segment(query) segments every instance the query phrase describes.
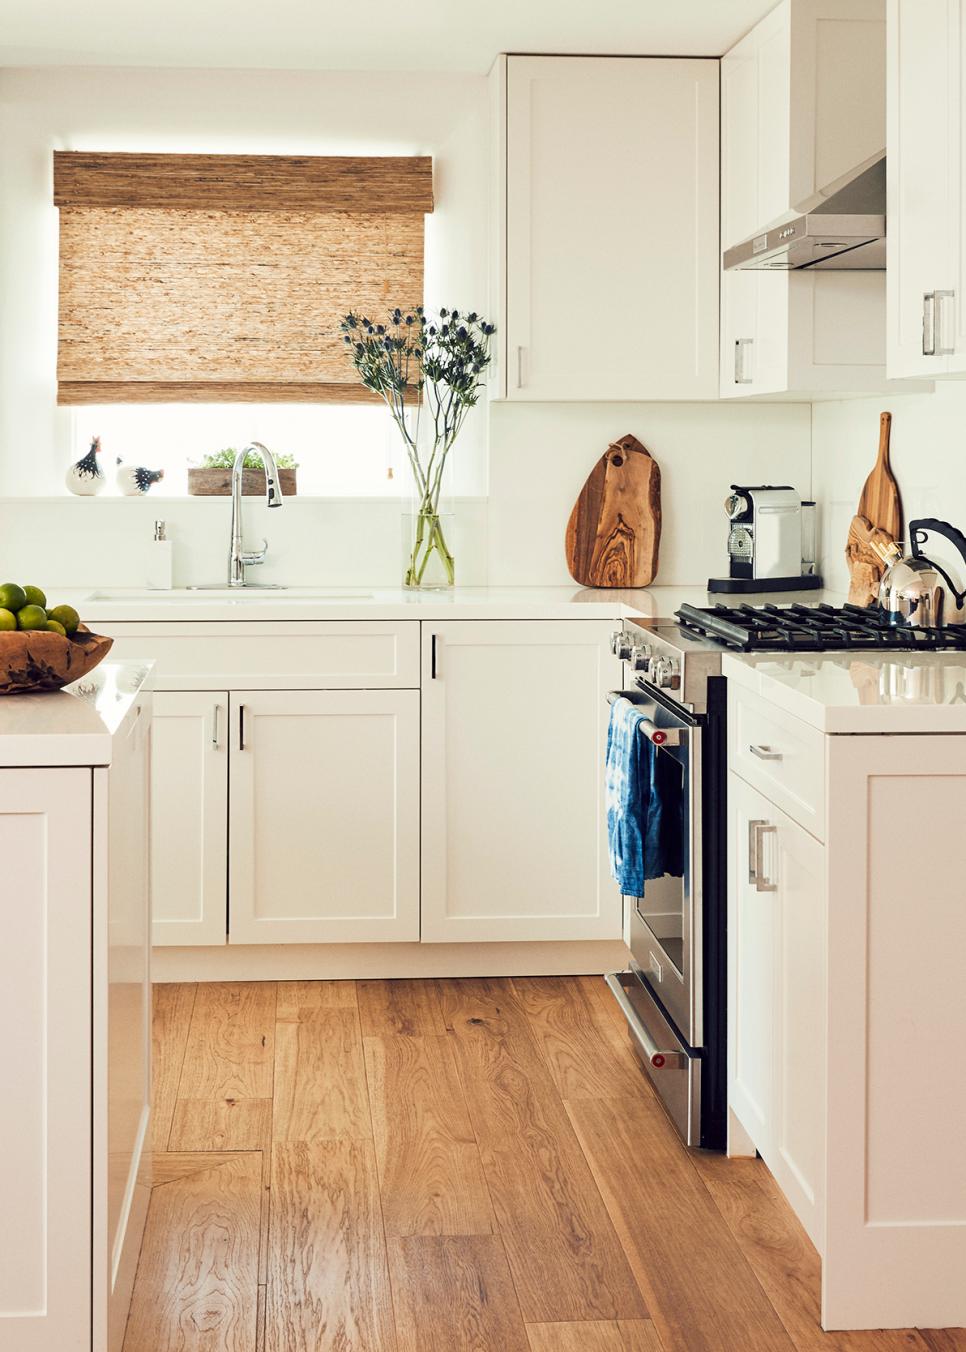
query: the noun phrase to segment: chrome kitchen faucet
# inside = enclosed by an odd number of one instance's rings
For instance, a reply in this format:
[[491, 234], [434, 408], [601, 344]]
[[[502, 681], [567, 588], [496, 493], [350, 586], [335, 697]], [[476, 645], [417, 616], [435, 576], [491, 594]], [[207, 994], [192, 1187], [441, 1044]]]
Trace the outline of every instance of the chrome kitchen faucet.
[[278, 589], [278, 584], [264, 583], [250, 583], [246, 581], [245, 570], [247, 566], [261, 564], [267, 556], [268, 543], [263, 537], [261, 550], [246, 552], [243, 545], [242, 508], [242, 478], [245, 455], [252, 449], [261, 455], [266, 483], [266, 500], [269, 508], [283, 506], [283, 498], [278, 476], [278, 471], [273, 454], [261, 443], [253, 442], [238, 451], [232, 467], [231, 494], [232, 503], [228, 585], [232, 588], [257, 587], [265, 589]]

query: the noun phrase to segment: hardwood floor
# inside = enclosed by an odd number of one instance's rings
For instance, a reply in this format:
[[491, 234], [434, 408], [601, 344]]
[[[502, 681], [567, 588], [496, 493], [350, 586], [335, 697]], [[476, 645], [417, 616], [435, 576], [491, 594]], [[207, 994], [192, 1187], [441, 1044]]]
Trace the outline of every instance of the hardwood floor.
[[598, 978], [488, 980], [245, 983], [155, 988], [153, 1190], [123, 1352], [820, 1352], [966, 1352], [963, 1330], [823, 1334], [819, 1326], [819, 1258], [762, 1163], [691, 1154], [681, 1145], [631, 1052], [619, 1012]]

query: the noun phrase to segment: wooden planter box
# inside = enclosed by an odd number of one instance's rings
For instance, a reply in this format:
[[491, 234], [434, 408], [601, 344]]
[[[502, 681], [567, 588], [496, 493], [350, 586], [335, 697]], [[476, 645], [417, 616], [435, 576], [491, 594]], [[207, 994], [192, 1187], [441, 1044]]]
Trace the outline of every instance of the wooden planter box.
[[[231, 470], [219, 468], [188, 468], [188, 495], [207, 496], [228, 496], [231, 492]], [[244, 496], [265, 496], [265, 475], [262, 469], [245, 469], [242, 474], [242, 492]], [[279, 483], [283, 496], [295, 496], [297, 492], [297, 468], [283, 468], [278, 471]]]

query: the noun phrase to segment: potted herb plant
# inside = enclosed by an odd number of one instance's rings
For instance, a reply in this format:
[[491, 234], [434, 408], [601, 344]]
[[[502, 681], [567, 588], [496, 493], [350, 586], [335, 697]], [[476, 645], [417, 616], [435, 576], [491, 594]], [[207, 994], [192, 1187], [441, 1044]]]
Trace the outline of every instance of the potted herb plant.
[[441, 308], [436, 319], [429, 318], [421, 305], [408, 312], [397, 307], [389, 311], [385, 324], [349, 312], [340, 325], [347, 351], [364, 386], [384, 399], [402, 438], [413, 478], [414, 506], [406, 548], [405, 585], [413, 588], [454, 586], [455, 562], [445, 531], [439, 505], [447, 460], [469, 410], [476, 405], [484, 386], [484, 374], [491, 361], [490, 342], [496, 328], [476, 313]]
[[[237, 452], [236, 448], [227, 448], [204, 456], [199, 466], [188, 466], [188, 491], [190, 495], [210, 496], [215, 495], [230, 496], [232, 469]], [[248, 496], [264, 495], [265, 485], [261, 456], [257, 451], [251, 450], [246, 453], [243, 464], [242, 483], [242, 494]], [[297, 495], [297, 463], [291, 454], [281, 453], [275, 457], [279, 472], [280, 487], [284, 497]]]

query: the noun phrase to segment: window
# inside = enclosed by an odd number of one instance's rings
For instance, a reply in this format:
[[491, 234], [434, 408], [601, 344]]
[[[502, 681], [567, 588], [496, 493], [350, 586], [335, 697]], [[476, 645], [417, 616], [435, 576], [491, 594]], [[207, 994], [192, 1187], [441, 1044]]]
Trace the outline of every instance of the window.
[[410, 309], [422, 301], [424, 213], [432, 210], [432, 161], [425, 157], [370, 157], [362, 158], [54, 153], [54, 198], [60, 210], [59, 402], [73, 404], [200, 402], [368, 402], [376, 398], [360, 386], [345, 353], [337, 323], [346, 310], [378, 312], [393, 303]]
[[190, 463], [200, 464], [206, 454], [231, 447], [237, 449], [257, 439], [277, 454], [292, 454], [298, 466], [297, 482], [299, 496], [397, 496], [410, 490], [400, 436], [383, 405], [225, 404], [100, 405], [80, 406], [72, 411], [72, 444], [78, 458], [87, 450], [94, 435], [101, 437], [101, 466], [106, 478], [105, 494], [120, 493], [115, 483], [117, 458], [129, 465], [165, 470], [165, 478], [151, 489], [151, 497], [181, 495], [188, 492], [187, 470]]

